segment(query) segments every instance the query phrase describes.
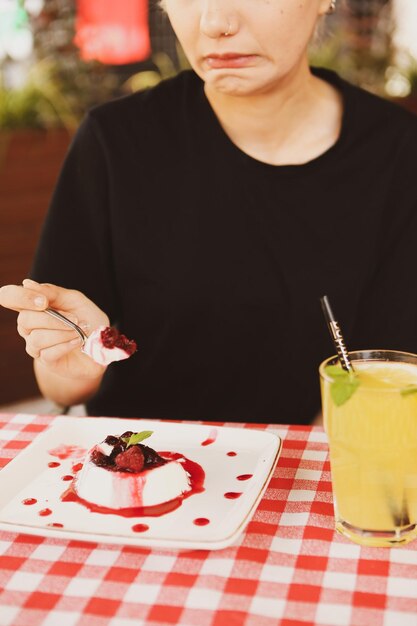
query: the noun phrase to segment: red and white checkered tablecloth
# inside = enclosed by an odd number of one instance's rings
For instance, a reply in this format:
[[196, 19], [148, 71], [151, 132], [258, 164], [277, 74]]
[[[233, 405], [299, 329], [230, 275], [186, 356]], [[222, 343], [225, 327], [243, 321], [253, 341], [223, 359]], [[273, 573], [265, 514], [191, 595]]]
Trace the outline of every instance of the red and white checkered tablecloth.
[[[236, 545], [220, 551], [167, 551], [37, 537], [9, 532], [0, 532], [0, 626], [189, 626], [417, 626], [417, 542], [397, 549], [362, 548], [334, 533], [330, 475], [326, 440], [322, 429], [317, 427], [246, 425], [278, 432], [283, 439], [283, 450], [274, 475], [254, 517]], [[53, 421], [54, 417], [27, 415], [0, 415], [0, 467], [4, 466]]]

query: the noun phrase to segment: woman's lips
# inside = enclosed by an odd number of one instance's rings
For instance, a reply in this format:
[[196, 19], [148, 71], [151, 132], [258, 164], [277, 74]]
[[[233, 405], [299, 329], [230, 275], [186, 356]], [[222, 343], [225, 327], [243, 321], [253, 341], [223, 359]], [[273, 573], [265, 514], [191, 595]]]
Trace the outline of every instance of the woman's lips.
[[205, 60], [209, 67], [213, 69], [232, 68], [239, 68], [248, 66], [253, 65], [254, 59], [256, 58], [255, 55], [245, 55], [237, 53], [228, 53], [226, 54], [212, 54], [205, 56]]

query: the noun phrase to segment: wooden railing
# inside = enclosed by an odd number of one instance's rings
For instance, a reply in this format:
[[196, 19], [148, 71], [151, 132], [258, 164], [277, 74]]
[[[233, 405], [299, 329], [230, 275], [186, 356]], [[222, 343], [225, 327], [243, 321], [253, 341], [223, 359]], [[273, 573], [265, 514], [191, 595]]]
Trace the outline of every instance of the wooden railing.
[[[1, 134], [0, 139], [0, 285], [9, 284], [19, 284], [28, 274], [43, 220], [45, 216], [53, 188], [70, 140], [69, 132], [62, 130], [54, 131], [19, 131]], [[16, 332], [16, 313], [0, 308], [0, 405], [9, 403], [36, 395], [37, 389], [32, 370], [32, 360], [25, 352], [23, 341]]]

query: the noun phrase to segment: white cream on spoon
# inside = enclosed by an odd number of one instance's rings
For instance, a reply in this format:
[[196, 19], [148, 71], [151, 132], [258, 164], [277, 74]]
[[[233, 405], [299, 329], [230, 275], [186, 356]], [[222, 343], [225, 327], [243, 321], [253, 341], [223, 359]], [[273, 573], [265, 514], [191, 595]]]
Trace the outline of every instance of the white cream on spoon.
[[101, 365], [105, 366], [111, 363], [129, 358], [137, 349], [136, 342], [128, 339], [115, 328], [111, 327], [102, 326], [93, 331], [89, 336], [76, 324], [54, 309], [48, 308], [44, 311], [57, 319], [58, 319], [77, 332], [81, 340], [81, 351]]

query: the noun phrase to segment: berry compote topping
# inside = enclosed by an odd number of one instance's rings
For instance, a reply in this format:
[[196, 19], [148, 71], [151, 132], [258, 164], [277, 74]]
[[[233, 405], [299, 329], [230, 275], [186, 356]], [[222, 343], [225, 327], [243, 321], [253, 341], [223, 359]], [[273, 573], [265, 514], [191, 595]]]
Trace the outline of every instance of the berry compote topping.
[[98, 448], [94, 448], [91, 454], [91, 461], [96, 465], [114, 471], [120, 471], [134, 473], [160, 466], [168, 462], [153, 449], [143, 444], [134, 442], [142, 440], [149, 436], [149, 430], [142, 433], [134, 433], [128, 430], [119, 437], [111, 435], [107, 436], [104, 443], [112, 447], [111, 453], [106, 454]]
[[137, 349], [137, 345], [134, 340], [130, 340], [124, 335], [120, 333], [116, 328], [112, 327], [106, 327], [101, 333], [101, 340], [104, 347], [109, 349], [118, 348], [124, 350], [129, 356], [133, 354]]

